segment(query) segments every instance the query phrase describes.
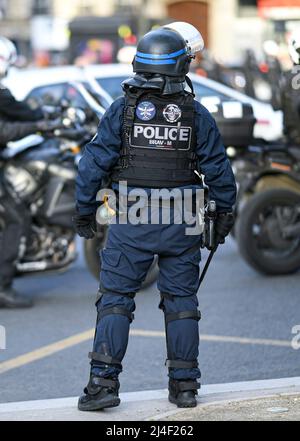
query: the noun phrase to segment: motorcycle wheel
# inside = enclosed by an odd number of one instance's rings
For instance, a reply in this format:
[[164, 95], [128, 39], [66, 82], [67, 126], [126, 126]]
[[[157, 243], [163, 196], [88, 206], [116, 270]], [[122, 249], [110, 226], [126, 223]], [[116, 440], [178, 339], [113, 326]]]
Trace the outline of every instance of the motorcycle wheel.
[[[99, 231], [97, 236], [93, 239], [84, 242], [84, 247], [85, 259], [89, 270], [92, 275], [98, 280], [99, 280], [101, 268], [101, 263], [100, 250], [104, 248], [106, 243], [108, 231], [108, 227], [102, 227], [101, 231]], [[157, 259], [155, 259], [142, 286], [143, 290], [147, 288], [157, 281], [159, 271], [157, 263]]]
[[239, 215], [236, 227], [236, 233], [237, 241], [241, 254], [248, 264], [263, 274], [272, 275], [284, 275], [293, 273], [299, 270], [300, 266], [300, 237], [287, 238], [283, 236], [282, 228], [300, 222], [300, 195], [289, 190], [276, 188], [264, 191], [253, 196], [249, 200], [243, 208]]

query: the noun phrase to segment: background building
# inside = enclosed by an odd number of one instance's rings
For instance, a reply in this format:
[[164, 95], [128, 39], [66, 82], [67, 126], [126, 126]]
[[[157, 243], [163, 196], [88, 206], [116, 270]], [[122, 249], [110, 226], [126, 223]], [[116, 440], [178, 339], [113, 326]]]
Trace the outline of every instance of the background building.
[[250, 48], [259, 54], [261, 52], [263, 42], [270, 39], [276, 40], [279, 43], [286, 43], [286, 34], [295, 27], [300, 27], [300, 0], [210, 0], [210, 46], [214, 54], [220, 58], [233, 61], [241, 58], [243, 52], [246, 48]]
[[[65, 57], [65, 61], [72, 61], [85, 45], [92, 41], [91, 47], [95, 48], [105, 46], [107, 51], [111, 40], [113, 57], [121, 45], [135, 44], [133, 36], [137, 37], [156, 25], [172, 20], [188, 21], [200, 29], [204, 36], [207, 46], [216, 57], [227, 62], [235, 62], [240, 60], [246, 48], [250, 48], [257, 52], [261, 51], [263, 41], [270, 38], [284, 41], [286, 33], [294, 27], [300, 25], [300, 0], [141, 0], [63, 0], [0, 0], [0, 33], [16, 41], [20, 52], [27, 56], [36, 55], [47, 52], [54, 54], [66, 53], [71, 46], [70, 53]], [[110, 60], [106, 53], [104, 58]]]

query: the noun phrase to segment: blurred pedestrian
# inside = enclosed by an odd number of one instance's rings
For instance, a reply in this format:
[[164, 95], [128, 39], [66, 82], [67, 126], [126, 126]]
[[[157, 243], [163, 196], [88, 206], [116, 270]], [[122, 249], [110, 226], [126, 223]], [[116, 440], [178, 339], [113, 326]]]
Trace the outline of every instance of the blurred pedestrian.
[[298, 30], [292, 33], [289, 39], [289, 53], [294, 66], [291, 71], [284, 72], [281, 77], [279, 88], [279, 94], [273, 94], [273, 98], [272, 103], [275, 110], [282, 110], [284, 117], [284, 133], [289, 144], [294, 144], [298, 146], [300, 145], [300, 28]]
[[[33, 302], [29, 299], [18, 295], [12, 286], [14, 277], [16, 270], [16, 262], [19, 256], [20, 242], [22, 238], [26, 236], [26, 228], [30, 220], [30, 215], [25, 204], [6, 188], [3, 175], [3, 170], [0, 169], [0, 279], [0, 308], [17, 308], [30, 307]], [[17, 60], [17, 52], [16, 48], [12, 42], [4, 37], [0, 37], [0, 150], [5, 148], [8, 142], [15, 141], [33, 133], [40, 132], [45, 132], [54, 127], [52, 122], [48, 122], [45, 118], [43, 111], [39, 109], [33, 110], [24, 102], [17, 101], [8, 89], [4, 87], [1, 81], [5, 78], [9, 69]]]

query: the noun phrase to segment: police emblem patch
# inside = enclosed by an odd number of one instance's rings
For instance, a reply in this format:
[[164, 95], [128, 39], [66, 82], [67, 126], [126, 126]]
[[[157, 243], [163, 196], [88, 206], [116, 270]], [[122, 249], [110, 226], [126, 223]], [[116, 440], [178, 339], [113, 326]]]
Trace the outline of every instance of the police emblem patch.
[[170, 123], [175, 123], [179, 121], [179, 120], [182, 116], [182, 112], [178, 105], [174, 104], [168, 104], [163, 111], [163, 115], [166, 121]]
[[156, 115], [156, 108], [154, 104], [150, 102], [145, 101], [145, 102], [140, 103], [137, 108], [136, 114], [139, 119], [143, 121], [149, 121], [153, 119]]

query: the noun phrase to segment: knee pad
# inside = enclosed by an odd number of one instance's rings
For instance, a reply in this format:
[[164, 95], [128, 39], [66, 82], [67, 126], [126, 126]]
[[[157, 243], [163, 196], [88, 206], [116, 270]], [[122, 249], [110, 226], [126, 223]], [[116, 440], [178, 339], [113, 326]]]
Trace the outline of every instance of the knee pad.
[[[111, 340], [107, 347], [107, 345], [102, 343], [99, 347], [96, 343], [98, 328], [101, 327], [101, 320], [110, 316], [111, 320], [103, 325], [111, 329], [110, 330], [107, 335], [111, 335], [112, 328], [116, 326], [121, 328], [123, 337], [125, 338], [125, 334], [128, 333], [129, 325], [133, 322], [134, 318], [135, 304], [134, 299], [135, 295], [131, 294], [126, 295], [119, 293], [99, 293], [96, 304], [97, 310], [98, 312], [94, 345], [94, 352], [90, 353], [89, 357], [92, 361], [92, 366], [101, 366], [107, 369], [113, 369], [115, 368], [120, 371], [122, 370], [121, 360], [120, 360], [108, 354], [114, 353], [114, 349], [117, 349], [117, 352], [124, 352], [127, 345], [126, 340], [124, 343], [122, 338], [118, 343], [116, 348]], [[126, 318], [129, 321], [122, 320], [120, 323], [120, 317]]]
[[196, 294], [191, 296], [185, 296], [171, 295], [167, 293], [161, 293], [161, 301], [159, 307], [165, 314], [167, 323], [177, 320], [188, 318], [198, 320], [198, 322], [201, 318], [201, 313], [198, 309], [199, 304], [198, 299]]
[[122, 315], [128, 318], [131, 324], [134, 319], [135, 303], [134, 299], [136, 294], [128, 294], [114, 293], [102, 292], [104, 293], [99, 293], [96, 304], [97, 309], [98, 313], [98, 322], [104, 317], [110, 315]]
[[174, 323], [175, 321], [186, 320], [193, 320], [199, 322], [201, 319], [201, 313], [198, 309], [198, 300], [197, 295], [188, 296], [176, 296], [165, 293], [161, 293], [161, 298], [160, 309], [163, 310], [165, 317], [166, 334], [167, 342], [168, 359], [166, 362], [166, 366], [170, 369], [191, 369], [198, 368], [198, 364], [197, 360], [172, 360], [172, 355], [170, 349], [170, 338], [168, 330], [170, 323]]

